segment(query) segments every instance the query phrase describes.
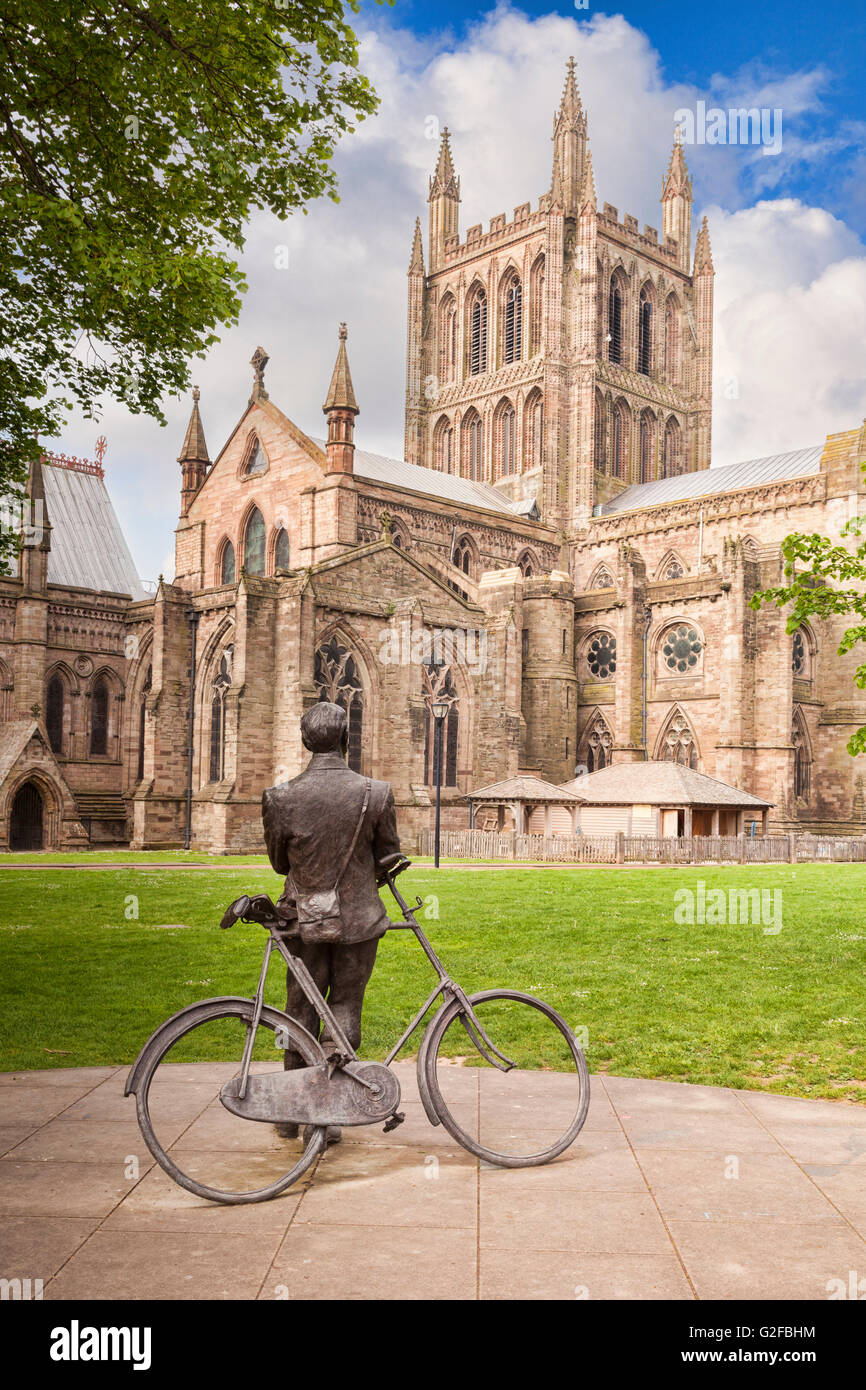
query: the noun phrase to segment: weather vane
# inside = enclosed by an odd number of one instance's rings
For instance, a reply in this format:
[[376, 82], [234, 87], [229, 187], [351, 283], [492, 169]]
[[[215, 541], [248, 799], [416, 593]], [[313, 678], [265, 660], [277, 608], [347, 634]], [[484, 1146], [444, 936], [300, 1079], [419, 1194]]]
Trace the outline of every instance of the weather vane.
[[104, 454], [107, 447], [107, 440], [104, 435], [100, 435], [96, 442], [95, 451], [99, 466], [102, 467], [103, 465]]

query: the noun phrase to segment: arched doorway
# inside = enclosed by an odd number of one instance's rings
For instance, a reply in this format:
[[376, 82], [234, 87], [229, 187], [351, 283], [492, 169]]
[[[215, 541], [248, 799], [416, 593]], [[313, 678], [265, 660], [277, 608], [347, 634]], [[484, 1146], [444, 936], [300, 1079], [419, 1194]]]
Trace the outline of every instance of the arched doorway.
[[10, 848], [14, 851], [26, 851], [41, 850], [43, 846], [43, 821], [44, 805], [42, 795], [34, 782], [26, 782], [19, 789], [13, 799], [10, 822]]

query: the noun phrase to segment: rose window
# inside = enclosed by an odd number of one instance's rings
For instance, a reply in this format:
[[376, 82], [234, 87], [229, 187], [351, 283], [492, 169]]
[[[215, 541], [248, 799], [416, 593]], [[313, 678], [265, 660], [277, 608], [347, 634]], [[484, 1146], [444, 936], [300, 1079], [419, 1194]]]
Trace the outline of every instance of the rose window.
[[616, 638], [610, 635], [603, 633], [594, 637], [590, 643], [587, 654], [587, 663], [593, 676], [600, 680], [608, 680], [616, 670]]
[[681, 624], [667, 632], [665, 637], [662, 651], [665, 665], [671, 671], [678, 673], [687, 673], [697, 667], [702, 649], [702, 643], [696, 630], [685, 624]]

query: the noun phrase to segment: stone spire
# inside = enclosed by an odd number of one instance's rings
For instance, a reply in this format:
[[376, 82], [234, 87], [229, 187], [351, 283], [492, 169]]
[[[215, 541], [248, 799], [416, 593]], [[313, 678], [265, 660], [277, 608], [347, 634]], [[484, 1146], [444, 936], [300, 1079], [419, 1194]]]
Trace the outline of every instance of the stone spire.
[[681, 128], [676, 126], [673, 148], [666, 176], [663, 180], [661, 198], [663, 214], [662, 226], [663, 238], [672, 237], [678, 242], [678, 258], [680, 267], [688, 273], [690, 261], [691, 245], [692, 182], [688, 172], [683, 149]]
[[565, 82], [559, 109], [554, 118], [553, 133], [554, 150], [552, 191], [554, 200], [559, 199], [566, 217], [575, 217], [578, 212], [579, 195], [582, 183], [586, 150], [587, 124], [577, 85], [573, 56], [568, 62]]
[[429, 268], [432, 273], [442, 265], [444, 258], [444, 246], [446, 239], [459, 234], [460, 179], [455, 174], [451, 153], [449, 131], [444, 127], [435, 171], [429, 182], [429, 235], [428, 242]]
[[409, 267], [409, 275], [417, 273], [424, 275], [424, 266], [423, 249], [420, 218], [416, 218], [412, 250]]
[[347, 328], [345, 323], [341, 323], [339, 331], [339, 347], [328, 393], [323, 409], [328, 421], [327, 458], [327, 471], [351, 474], [353, 470], [354, 442], [354, 419], [359, 411], [353, 388], [346, 348]]
[[707, 219], [704, 215], [696, 240], [693, 275], [714, 275], [714, 268], [711, 251]]
[[198, 386], [194, 386], [192, 410], [181, 452], [177, 459], [182, 471], [181, 516], [187, 515], [190, 504], [206, 478], [210, 464], [199, 408], [200, 391]]
[[264, 371], [269, 359], [268, 355], [260, 345], [249, 360], [254, 369], [254, 380], [252, 393], [249, 399], [250, 406], [256, 402], [269, 399], [264, 383]]

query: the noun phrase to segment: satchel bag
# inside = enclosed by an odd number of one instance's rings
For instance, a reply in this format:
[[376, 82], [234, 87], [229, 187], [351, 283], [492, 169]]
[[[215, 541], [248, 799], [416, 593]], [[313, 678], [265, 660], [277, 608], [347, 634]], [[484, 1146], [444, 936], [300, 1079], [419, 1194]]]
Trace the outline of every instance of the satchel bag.
[[318, 942], [337, 943], [342, 940], [342, 924], [339, 885], [351, 859], [365, 818], [370, 799], [371, 787], [369, 779], [365, 779], [365, 793], [361, 810], [348, 851], [337, 875], [333, 888], [304, 893], [298, 890], [291, 872], [287, 875], [296, 906], [299, 933], [303, 942], [308, 943]]

